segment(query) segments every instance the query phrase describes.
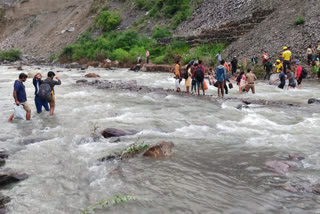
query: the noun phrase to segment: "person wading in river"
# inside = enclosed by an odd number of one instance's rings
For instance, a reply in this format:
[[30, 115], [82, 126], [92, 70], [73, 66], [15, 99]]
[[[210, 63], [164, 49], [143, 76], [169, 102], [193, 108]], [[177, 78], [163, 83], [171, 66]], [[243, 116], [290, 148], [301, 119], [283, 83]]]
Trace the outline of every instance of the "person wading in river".
[[272, 72], [273, 66], [273, 64], [271, 62], [270, 57], [265, 64], [264, 66], [265, 72], [264, 80], [267, 80], [265, 79], [269, 80]]
[[298, 88], [301, 88], [302, 86], [302, 82], [303, 78], [302, 73], [302, 69], [303, 69], [301, 65], [300, 66], [300, 62], [296, 62], [296, 76], [298, 84]]
[[290, 70], [292, 69], [288, 69], [287, 74], [287, 78], [289, 81], [289, 83], [288, 87], [291, 88], [295, 88], [296, 86], [295, 78], [294, 73]]
[[247, 83], [246, 88], [246, 92], [249, 92], [251, 90], [254, 95], [255, 93], [255, 82], [257, 79], [256, 75], [252, 73], [251, 69], [249, 69], [247, 70], [246, 79]]
[[203, 91], [203, 95], [205, 95], [204, 78], [205, 72], [205, 68], [202, 64], [202, 61], [200, 60], [198, 60], [198, 65], [195, 69], [194, 77], [195, 77], [197, 84], [198, 95], [200, 95], [200, 89], [204, 90]]
[[225, 65], [224, 67], [225, 61], [223, 60], [221, 60], [220, 64], [216, 69], [216, 79], [218, 83], [218, 97], [220, 97], [220, 91], [221, 93], [222, 99], [224, 96], [224, 86], [226, 79], [226, 70]]
[[237, 56], [234, 56], [231, 62], [232, 68], [232, 77], [237, 71], [238, 61], [236, 57]]
[[46, 111], [50, 111], [48, 102], [44, 100], [41, 100], [39, 96], [39, 92], [40, 86], [43, 82], [42, 79], [42, 75], [39, 73], [38, 73], [34, 76], [33, 83], [33, 84], [35, 88], [35, 103], [38, 115], [39, 114], [42, 112], [42, 107], [44, 107]]
[[175, 73], [175, 82], [176, 92], [181, 92], [180, 86], [181, 78], [181, 62], [182, 61], [178, 60], [175, 66], [174, 75]]
[[[26, 120], [30, 120], [31, 118], [31, 110], [27, 102], [27, 98], [24, 84], [23, 84], [27, 79], [28, 76], [26, 74], [22, 73], [19, 75], [19, 79], [15, 81], [13, 95], [15, 102], [16, 105], [22, 105], [24, 109], [26, 112]], [[9, 119], [8, 122], [10, 122], [13, 120], [14, 114], [12, 114]]]
[[51, 93], [50, 110], [50, 116], [53, 116], [55, 108], [55, 96], [54, 89], [55, 85], [61, 85], [61, 79], [60, 81], [59, 77], [56, 77], [57, 80], [54, 80], [55, 74], [55, 73], [51, 71], [49, 72], [48, 73], [48, 78], [42, 82], [44, 83], [42, 84], [49, 84], [49, 85], [51, 89]]
[[279, 73], [279, 78], [273, 81], [276, 82], [280, 80], [280, 86], [279, 84], [278, 88], [283, 89], [284, 89], [285, 83], [286, 85], [285, 79], [286, 81], [286, 76], [284, 72], [283, 73], [282, 69], [280, 69], [281, 71], [280, 75]]

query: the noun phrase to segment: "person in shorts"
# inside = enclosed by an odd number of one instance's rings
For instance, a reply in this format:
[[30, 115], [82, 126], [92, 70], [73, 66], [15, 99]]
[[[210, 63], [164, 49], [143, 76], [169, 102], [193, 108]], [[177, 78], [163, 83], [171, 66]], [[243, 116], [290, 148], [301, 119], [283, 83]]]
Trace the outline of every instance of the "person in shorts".
[[[13, 95], [15, 102], [16, 105], [23, 105], [24, 109], [26, 112], [26, 120], [30, 120], [31, 118], [31, 110], [27, 102], [27, 98], [25, 89], [25, 85], [23, 83], [27, 80], [28, 76], [26, 74], [22, 73], [19, 75], [19, 79], [15, 81]], [[13, 120], [14, 116], [14, 114], [12, 114], [9, 119], [8, 122], [10, 122]]]

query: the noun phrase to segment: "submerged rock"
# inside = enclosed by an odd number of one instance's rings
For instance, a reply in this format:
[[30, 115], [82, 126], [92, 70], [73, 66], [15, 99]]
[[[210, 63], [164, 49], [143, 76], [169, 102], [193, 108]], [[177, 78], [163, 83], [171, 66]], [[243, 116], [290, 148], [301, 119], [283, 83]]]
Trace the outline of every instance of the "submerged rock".
[[278, 173], [282, 175], [283, 175], [290, 171], [288, 170], [291, 168], [298, 168], [302, 165], [294, 161], [268, 161], [264, 164], [272, 171]]
[[6, 212], [5, 205], [10, 202], [11, 198], [10, 200], [10, 197], [4, 196], [0, 194], [0, 214], [5, 214]]
[[78, 80], [75, 82], [79, 84], [80, 83], [87, 83], [89, 81], [85, 79], [79, 79], [81, 80]]
[[104, 130], [103, 130], [101, 134], [102, 134], [104, 138], [119, 137], [123, 136], [134, 135], [138, 133], [137, 131], [133, 130], [121, 130], [112, 128], [108, 128]]
[[93, 73], [89, 73], [84, 76], [87, 78], [100, 78], [100, 75]]
[[164, 157], [172, 155], [172, 149], [174, 146], [175, 145], [171, 142], [166, 142], [162, 141], [164, 142], [160, 142], [150, 147], [150, 148], [142, 155], [146, 157], [155, 158]]
[[13, 170], [9, 168], [5, 168], [7, 169], [2, 169], [0, 172], [0, 186], [3, 186], [12, 183], [18, 182], [24, 180], [28, 178], [28, 175], [24, 173], [20, 173]]
[[315, 99], [313, 98], [308, 100], [308, 104], [320, 104], [320, 99]]

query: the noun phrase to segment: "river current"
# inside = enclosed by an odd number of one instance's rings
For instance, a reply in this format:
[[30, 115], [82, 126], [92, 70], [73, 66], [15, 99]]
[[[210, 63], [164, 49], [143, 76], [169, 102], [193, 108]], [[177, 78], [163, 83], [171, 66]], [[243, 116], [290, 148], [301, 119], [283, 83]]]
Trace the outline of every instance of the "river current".
[[[255, 105], [239, 110], [235, 108], [240, 102], [228, 100], [216, 102], [198, 99], [194, 96], [183, 97], [165, 93], [139, 93], [122, 90], [103, 90], [88, 86], [77, 85], [75, 81], [82, 78], [86, 74], [81, 71], [46, 67], [24, 67], [24, 72], [40, 72], [44, 75], [51, 70], [61, 77], [62, 85], [56, 87], [56, 109], [55, 116], [49, 117], [47, 111], [37, 116], [34, 104], [34, 89], [31, 78], [25, 83], [29, 103], [32, 109], [32, 118], [31, 122], [23, 121], [6, 122], [13, 110], [13, 102], [12, 93], [14, 80], [19, 76], [19, 71], [2, 66], [0, 70], [0, 148], [6, 148], [10, 155], [5, 166], [28, 174], [28, 179], [1, 190], [2, 194], [13, 198], [7, 206], [8, 214], [74, 214], [100, 200], [118, 195], [136, 196], [137, 200], [108, 207], [104, 209], [98, 209], [95, 213], [130, 213], [137, 214], [160, 213], [208, 213], [243, 214], [250, 213], [299, 214], [304, 213], [311, 214], [320, 213], [320, 196], [309, 192], [292, 193], [284, 190], [283, 185], [290, 183], [320, 184], [320, 106], [307, 104], [308, 98], [320, 98], [320, 84], [315, 82], [306, 82], [301, 90], [282, 90], [261, 81], [256, 86], [257, 94], [239, 94], [237, 89], [232, 89], [228, 96], [291, 102], [299, 106], [263, 106]], [[98, 159], [135, 142], [152, 144], [161, 141], [172, 141], [175, 145], [172, 157], [157, 159], [137, 158], [121, 161], [98, 162]], [[138, 84], [151, 87], [174, 88], [174, 80], [171, 73], [135, 73], [122, 69], [111, 71], [93, 69], [89, 71], [98, 73], [102, 79], [115, 80], [137, 80]], [[265, 162], [272, 160], [283, 160], [292, 152], [306, 158], [302, 162], [302, 167], [292, 169], [284, 175], [275, 173], [266, 167]], [[112, 139], [95, 139], [90, 137], [95, 126], [99, 127], [99, 132], [105, 128], [130, 129], [137, 130], [138, 134], [121, 138], [121, 142], [114, 143]], [[216, 88], [209, 87], [208, 94], [217, 96]]]

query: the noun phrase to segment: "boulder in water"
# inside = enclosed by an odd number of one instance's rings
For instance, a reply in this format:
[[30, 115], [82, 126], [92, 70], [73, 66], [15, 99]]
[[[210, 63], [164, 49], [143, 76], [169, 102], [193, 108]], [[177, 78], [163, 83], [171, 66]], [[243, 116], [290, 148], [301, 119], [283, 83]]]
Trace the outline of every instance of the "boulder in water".
[[81, 80], [78, 80], [75, 82], [79, 84], [80, 83], [87, 83], [89, 81], [85, 79], [79, 79]]
[[87, 78], [98, 78], [101, 77], [97, 74], [93, 73], [89, 73], [84, 76]]
[[0, 194], [0, 214], [4, 214], [6, 213], [5, 210], [6, 212], [5, 208], [5, 204], [9, 203], [11, 199], [9, 198], [11, 197], [4, 196]]
[[172, 149], [174, 146], [175, 145], [171, 142], [167, 142], [163, 141], [164, 142], [160, 142], [150, 147], [143, 155], [143, 156], [153, 158], [157, 158], [164, 157], [172, 155]]
[[134, 135], [138, 133], [137, 131], [131, 130], [121, 130], [112, 128], [108, 128], [104, 130], [103, 130], [101, 134], [102, 134], [104, 138], [119, 137], [123, 136]]
[[22, 69], [23, 71], [22, 66], [18, 66], [17, 69], [17, 70], [22, 71]]
[[308, 100], [308, 104], [320, 104], [320, 99], [315, 99], [313, 98]]
[[24, 180], [28, 178], [28, 175], [24, 173], [20, 173], [13, 170], [9, 168], [5, 168], [7, 169], [2, 169], [0, 172], [0, 186], [6, 185], [12, 183], [18, 182]]

